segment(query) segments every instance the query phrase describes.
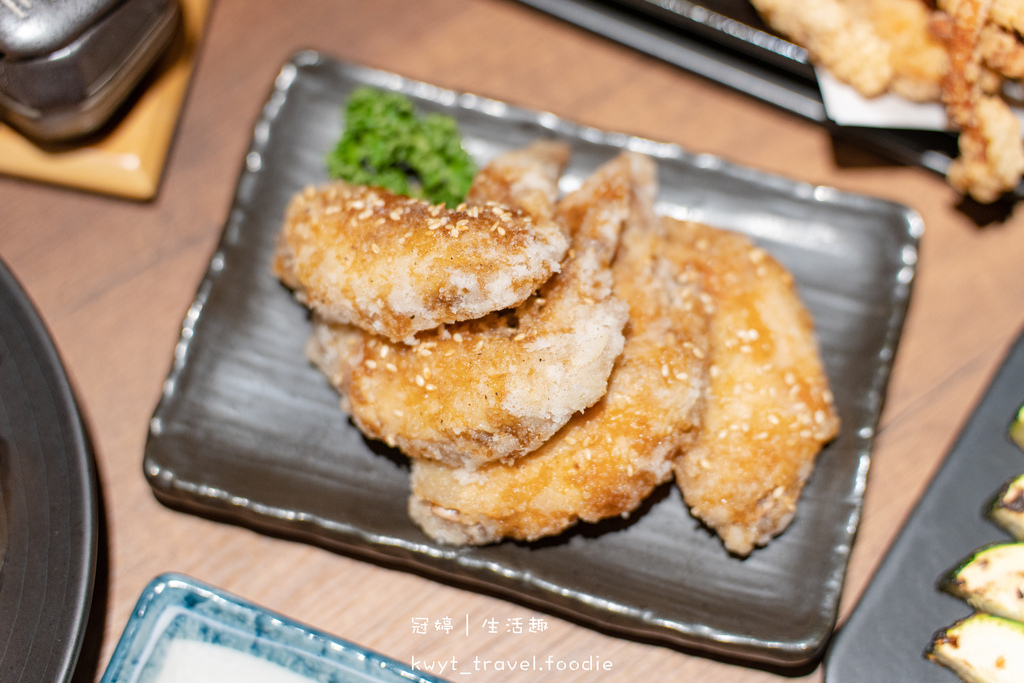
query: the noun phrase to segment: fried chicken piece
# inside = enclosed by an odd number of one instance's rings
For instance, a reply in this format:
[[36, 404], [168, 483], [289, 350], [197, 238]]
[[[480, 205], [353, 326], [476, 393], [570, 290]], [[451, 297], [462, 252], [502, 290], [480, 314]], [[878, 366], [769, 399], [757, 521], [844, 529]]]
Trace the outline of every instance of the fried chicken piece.
[[[375, 188], [352, 186], [338, 180], [318, 189], [308, 188], [290, 202], [272, 267], [280, 279], [324, 321], [352, 324], [396, 342], [415, 343], [415, 333], [445, 324], [470, 319], [520, 304], [557, 270], [569, 244], [559, 224], [550, 219], [550, 205], [557, 193], [557, 182], [568, 155], [565, 145], [542, 144], [519, 157], [518, 176], [501, 169], [486, 169], [480, 174], [510, 205], [483, 204], [452, 209]], [[523, 182], [522, 188], [505, 186], [510, 182]], [[521, 196], [531, 212], [515, 201]]]
[[644, 191], [635, 203], [613, 266], [615, 293], [629, 303], [630, 313], [623, 353], [612, 374], [607, 393], [599, 402], [575, 417], [542, 447], [512, 463], [490, 463], [472, 471], [418, 458], [412, 460], [412, 493], [408, 507], [412, 518], [433, 540], [456, 545], [480, 545], [508, 538], [528, 541], [556, 534], [580, 521], [593, 522], [630, 513], [660, 484], [671, 479], [671, 459], [679, 448], [695, 438], [707, 383], [708, 346], [706, 305], [695, 270], [683, 271], [661, 255], [664, 242]]
[[958, 142], [960, 155], [950, 166], [947, 172], [947, 178], [951, 186], [983, 203], [993, 202], [1020, 183], [1024, 169], [1024, 150], [1021, 146], [1019, 122], [1004, 101], [994, 97], [981, 97], [976, 104], [970, 125], [962, 130]]
[[996, 76], [994, 87], [983, 85], [982, 90], [987, 93], [992, 94], [997, 93], [1002, 84], [1002, 77], [1014, 79], [1020, 79], [1024, 74], [1024, 46], [1013, 32], [997, 25], [989, 23], [983, 26], [978, 38], [978, 49], [983, 64], [988, 68], [994, 71]]
[[1024, 147], [1021, 143], [1019, 123], [1005, 102], [998, 98], [984, 93], [981, 81], [983, 54], [980, 44], [992, 5], [991, 0], [959, 0], [941, 5], [949, 20], [939, 26], [946, 38], [950, 59], [950, 69], [942, 84], [943, 100], [951, 122], [961, 131], [958, 140], [960, 155], [947, 170], [947, 180], [957, 190], [969, 194], [979, 202], [990, 203], [1019, 184], [1024, 173]]
[[935, 13], [924, 0], [830, 0], [812, 4], [797, 0], [751, 0], [767, 23], [807, 50], [810, 57], [867, 98], [889, 92], [913, 101], [942, 101], [953, 126], [959, 130], [960, 155], [946, 171], [949, 185], [983, 203], [990, 203], [1017, 186], [1024, 175], [1024, 147], [1020, 140], [1020, 124], [1000, 94], [1004, 78], [1020, 79], [1024, 74], [1024, 45], [1020, 38], [1024, 25], [1024, 3], [1020, 0], [939, 0]]
[[940, 79], [949, 65], [942, 44], [929, 31], [930, 8], [920, 0], [825, 0], [821, 2], [806, 2], [802, 0], [752, 0], [753, 5], [770, 26], [807, 50], [812, 61], [825, 67], [838, 79], [854, 87], [865, 97], [874, 97], [890, 91], [917, 102], [938, 99]]
[[892, 68], [892, 76], [887, 91], [915, 102], [939, 101], [941, 94], [941, 82], [949, 67], [949, 60], [944, 44], [931, 31], [932, 10], [923, 0], [871, 0], [867, 4], [868, 15], [876, 33], [882, 41], [890, 46], [889, 61]]
[[875, 32], [869, 19], [842, 0], [823, 0], [819, 2], [806, 2], [802, 0], [752, 0], [752, 4], [767, 23], [795, 43], [805, 48], [813, 61], [825, 67], [838, 79], [853, 86], [865, 96], [872, 97], [885, 92], [892, 78], [893, 70], [889, 60], [890, 47]]
[[565, 143], [549, 140], [538, 140], [526, 147], [501, 154], [488, 163], [475, 177], [465, 200], [468, 205], [480, 205], [495, 204], [518, 209], [538, 222], [549, 222], [553, 220], [559, 193], [558, 181], [568, 161], [570, 150]]
[[693, 515], [717, 532], [729, 551], [743, 557], [784, 530], [793, 516], [799, 496], [819, 451], [837, 432], [839, 422], [832, 405], [832, 397], [816, 346], [811, 319], [797, 295], [791, 275], [769, 255], [739, 235], [693, 223], [669, 221], [667, 255], [681, 268], [702, 273], [714, 308], [710, 323], [710, 385], [701, 430], [695, 443], [682, 451], [675, 464], [676, 480]]
[[579, 189], [559, 202], [557, 214], [572, 236], [572, 248], [560, 272], [517, 309], [419, 334], [413, 346], [392, 345], [376, 336], [367, 336], [361, 346], [350, 347], [351, 337], [318, 326], [310, 352], [313, 358], [349, 358], [346, 370], [326, 365], [325, 372], [347, 398], [346, 406], [359, 428], [370, 437], [378, 438], [410, 455], [472, 468], [494, 460], [510, 460], [536, 449], [578, 412], [593, 404], [606, 392], [609, 373], [623, 346], [622, 330], [628, 314], [625, 304], [612, 295], [610, 263], [615, 253], [622, 225], [628, 213], [632, 187], [643, 177], [653, 176], [653, 163], [645, 157], [626, 152], [597, 171]]
[[1024, 34], [1024, 4], [1019, 0], [992, 0], [989, 12], [989, 19], [998, 26], [1010, 31], [1014, 31], [1018, 33]]

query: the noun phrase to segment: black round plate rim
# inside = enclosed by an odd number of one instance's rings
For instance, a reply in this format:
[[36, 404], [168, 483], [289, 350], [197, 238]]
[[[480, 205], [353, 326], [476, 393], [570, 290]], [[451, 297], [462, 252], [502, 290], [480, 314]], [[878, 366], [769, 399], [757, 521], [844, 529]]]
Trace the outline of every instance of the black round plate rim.
[[[47, 438], [56, 438], [62, 447], [53, 451], [40, 448], [41, 458], [33, 460], [15, 443], [0, 454], [17, 462], [18, 472], [46, 477], [45, 491], [24, 490], [22, 515], [44, 515], [50, 520], [61, 517], [59, 506], [66, 503], [53, 499], [56, 493], [68, 494], [66, 515], [55, 525], [47, 524], [47, 538], [9, 518], [7, 546], [8, 554], [0, 568], [0, 614], [13, 604], [16, 608], [0, 619], [0, 674], [26, 676], [39, 681], [71, 681], [81, 650], [94, 590], [98, 541], [98, 490], [91, 446], [74, 393], [54, 341], [31, 299], [7, 264], [0, 258], [0, 309], [10, 314], [0, 318], [0, 340], [26, 344], [28, 351], [1, 358], [0, 364], [12, 363], [20, 374], [36, 369], [45, 386], [24, 386], [26, 392], [46, 397], [53, 411], [35, 415], [30, 400], [5, 405], [5, 397], [0, 393], [0, 407], [22, 421], [21, 430], [34, 430], [43, 445]], [[20, 642], [16, 631], [21, 613], [36, 619], [31, 643]], [[5, 494], [26, 483], [23, 476], [12, 476], [3, 483]], [[22, 558], [13, 553], [26, 544], [34, 550]], [[5, 499], [0, 514], [11, 514], [14, 503]], [[16, 599], [4, 600], [14, 588], [20, 589]], [[24, 568], [21, 577], [9, 575], [14, 568]], [[4, 587], [20, 577], [21, 585]], [[12, 467], [10, 463], [2, 469], [8, 475]]]

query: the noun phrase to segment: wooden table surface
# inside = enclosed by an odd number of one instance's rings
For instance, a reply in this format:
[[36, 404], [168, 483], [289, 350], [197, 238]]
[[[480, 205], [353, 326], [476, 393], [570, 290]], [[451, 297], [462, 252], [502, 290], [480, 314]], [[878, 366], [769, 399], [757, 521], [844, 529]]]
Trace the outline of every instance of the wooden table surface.
[[[152, 202], [140, 203], [5, 177], [0, 179], [0, 254], [24, 285], [51, 330], [79, 399], [93, 440], [106, 516], [105, 559], [100, 568], [93, 622], [78, 674], [81, 681], [99, 678], [140, 592], [151, 579], [167, 570], [183, 572], [399, 660], [548, 655], [567, 660], [597, 655], [613, 664], [605, 681], [682, 680], [753, 683], [784, 678], [772, 672], [609, 636], [521, 606], [316, 548], [169, 510], [154, 499], [140, 466], [149, 418], [159, 396], [183, 319], [221, 231], [255, 120], [281, 63], [302, 47], [463, 91], [472, 91], [598, 127], [666, 141], [777, 174], [906, 203], [922, 214], [925, 225], [919, 272], [878, 435], [860, 532], [851, 559], [840, 615], [848, 615], [891, 541], [1024, 322], [1024, 218], [1021, 210], [970, 215], [941, 178], [921, 169], [901, 167], [831, 139], [821, 128], [513, 2], [502, 0], [379, 0], [371, 2], [332, 0], [220, 0], [215, 2], [160, 191]], [[545, 617], [547, 632], [496, 637], [482, 633], [458, 640], [437, 633], [413, 637], [412, 617], [478, 614], [499, 620]], [[476, 681], [535, 681], [536, 673], [477, 674]], [[823, 680], [820, 667], [796, 679]], [[558, 681], [594, 680], [586, 675], [561, 675]]]

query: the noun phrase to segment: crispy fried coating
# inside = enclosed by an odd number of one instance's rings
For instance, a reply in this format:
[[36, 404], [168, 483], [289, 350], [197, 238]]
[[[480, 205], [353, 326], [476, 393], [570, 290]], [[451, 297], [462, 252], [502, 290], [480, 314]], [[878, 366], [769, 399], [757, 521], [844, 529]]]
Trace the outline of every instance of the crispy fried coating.
[[830, 0], [808, 3], [801, 0], [751, 0], [767, 23], [807, 50], [811, 58], [868, 98], [887, 92], [915, 101], [942, 101], [952, 126], [958, 130], [960, 154], [946, 171], [949, 185], [983, 203], [990, 203], [1018, 186], [1024, 174], [1024, 146], [1020, 138], [1020, 125], [1000, 93], [1005, 80], [1024, 78], [1024, 0], [939, 0], [935, 3], [918, 0]]
[[989, 87], [983, 84], [983, 90], [988, 93], [995, 93], [1001, 85], [1002, 77], [1014, 79], [1020, 79], [1024, 74], [1024, 45], [1020, 41], [1015, 33], [998, 25], [989, 23], [983, 26], [978, 38], [978, 49], [983, 63], [985, 67], [994, 71], [995, 87]]
[[840, 80], [853, 86], [865, 96], [873, 96], [885, 92], [892, 77], [892, 67], [889, 61], [889, 46], [877, 36], [868, 19], [841, 0], [824, 0], [820, 2], [804, 2], [800, 0], [751, 0], [754, 6], [765, 21], [773, 28], [807, 50], [813, 61], [824, 66]]
[[812, 60], [828, 69], [836, 78], [854, 87], [865, 97], [872, 97], [891, 91], [917, 102], [938, 99], [940, 81], [949, 64], [942, 43], [929, 31], [930, 9], [922, 0], [826, 0], [819, 2], [806, 2], [802, 0], [751, 0], [754, 6], [770, 26], [807, 50]]
[[1007, 30], [1019, 33], [1024, 34], [1024, 4], [1019, 0], [992, 0], [989, 17], [993, 23]]
[[942, 41], [931, 30], [932, 11], [927, 3], [920, 0], [871, 0], [867, 4], [868, 17], [875, 32], [881, 40], [889, 46], [889, 62], [892, 68], [892, 75], [887, 91], [915, 102], [938, 101], [941, 93], [941, 82], [949, 67], [949, 59]]
[[915, 101], [930, 101], [938, 98], [941, 79], [949, 65], [942, 43], [930, 31], [930, 7], [920, 0], [832, 0], [820, 3], [807, 3], [796, 0], [754, 0], [755, 5], [771, 26], [808, 50], [812, 60], [824, 66], [839, 79], [853, 86], [867, 98], [890, 91]]
[[480, 545], [505, 539], [533, 540], [558, 533], [580, 521], [594, 522], [633, 511], [659, 484], [671, 478], [671, 459], [680, 447], [693, 440], [698, 426], [707, 380], [708, 351], [706, 298], [702, 297], [698, 272], [681, 270], [661, 255], [664, 243], [657, 220], [651, 214], [649, 192], [643, 191], [635, 204], [613, 266], [615, 293], [629, 303], [630, 313], [623, 353], [612, 374], [607, 393], [599, 402], [575, 417], [541, 448], [511, 463], [491, 463], [474, 470], [455, 468], [434, 461], [412, 459], [412, 493], [409, 503], [410, 516], [429, 536], [443, 543]]
[[729, 550], [743, 556], [786, 528], [821, 445], [833, 437], [838, 426], [807, 313], [797, 297], [789, 273], [739, 235], [655, 215], [656, 167], [652, 159], [626, 151], [593, 173], [579, 189], [554, 204], [557, 180], [536, 158], [553, 159], [552, 149], [543, 145], [498, 157], [479, 178], [469, 199], [474, 206], [498, 208], [507, 201], [538, 224], [548, 219], [570, 236], [571, 246], [558, 272], [518, 307], [420, 332], [407, 344], [325, 317], [314, 307], [314, 329], [306, 352], [342, 395], [342, 405], [365, 435], [397, 446], [412, 458], [410, 516], [432, 539], [453, 545], [479, 545], [507, 539], [532, 540], [558, 533], [581, 521], [592, 522], [633, 512], [656, 487], [675, 476], [693, 513], [718, 532]]
[[693, 223], [670, 221], [666, 253], [680, 268], [701, 273], [714, 307], [710, 322], [710, 383], [702, 427], [695, 443], [682, 451], [675, 465], [676, 480], [693, 514], [718, 533], [729, 551], [744, 556], [785, 529], [791, 520], [800, 494], [822, 446], [836, 435], [839, 423], [814, 338], [811, 319], [795, 291], [792, 276], [770, 256], [740, 235]]
[[963, 128], [958, 140], [960, 155], [950, 166], [947, 172], [947, 178], [951, 186], [983, 203], [993, 202], [1019, 184], [1024, 170], [1024, 150], [1020, 142], [1020, 124], [1004, 101], [994, 97], [984, 96], [977, 99], [969, 125]]
[[[561, 145], [540, 145], [518, 159], [518, 176], [503, 169], [482, 171], [481, 177], [510, 204], [462, 206], [455, 210], [373, 188], [349, 185], [340, 181], [299, 193], [288, 207], [273, 266], [278, 277], [325, 322], [350, 323], [396, 342], [415, 343], [414, 334], [449, 323], [475, 318], [520, 304], [557, 270], [569, 244], [559, 224], [550, 219], [550, 205], [557, 193], [557, 182], [567, 158], [567, 149]], [[519, 179], [523, 187], [506, 186]], [[525, 206], [515, 200], [522, 195]]]
[[958, 140], [960, 155], [950, 166], [946, 177], [953, 187], [984, 203], [995, 201], [1004, 193], [1016, 187], [1024, 173], [1024, 148], [1021, 143], [1019, 123], [1006, 103], [997, 97], [986, 93], [983, 79], [986, 56], [989, 66], [1010, 70], [1015, 67], [1013, 50], [991, 29], [989, 22], [993, 4], [990, 0], [959, 0], [940, 4], [947, 16], [937, 26], [947, 43], [951, 66], [942, 83], [942, 97], [951, 122], [961, 131]]
[[558, 181], [568, 161], [570, 151], [567, 144], [551, 140], [538, 140], [524, 148], [509, 151], [499, 155], [484, 167], [475, 177], [466, 198], [466, 203], [470, 205], [485, 205], [492, 203], [520, 210], [537, 221], [549, 222], [553, 220], [559, 192]]
[[341, 329], [333, 341], [331, 331], [319, 323], [309, 355], [323, 368], [322, 358], [350, 358], [346, 371], [328, 366], [325, 372], [348, 398], [346, 406], [361, 431], [397, 447], [408, 455], [471, 468], [494, 460], [510, 460], [539, 447], [575, 414], [596, 402], [605, 392], [610, 371], [623, 346], [622, 329], [629, 314], [624, 303], [612, 295], [610, 267], [637, 177], [653, 177], [653, 161], [627, 152], [595, 172], [582, 187], [559, 202], [557, 215], [572, 235], [572, 248], [560, 272], [517, 309], [419, 334], [414, 345], [394, 345], [376, 336], [366, 336], [361, 346], [349, 347], [351, 336]]

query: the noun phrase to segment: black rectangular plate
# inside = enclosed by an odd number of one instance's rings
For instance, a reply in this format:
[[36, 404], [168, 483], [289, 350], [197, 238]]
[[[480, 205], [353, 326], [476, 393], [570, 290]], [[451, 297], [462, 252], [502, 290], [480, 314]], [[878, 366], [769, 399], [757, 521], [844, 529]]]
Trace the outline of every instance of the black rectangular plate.
[[[527, 110], [471, 94], [456, 93], [308, 52], [298, 54], [283, 67], [257, 126], [221, 241], [187, 318], [162, 398], [153, 416], [144, 470], [159, 499], [170, 504], [425, 573], [465, 586], [489, 591], [614, 633], [788, 666], [802, 665], [819, 657], [834, 625], [849, 552], [860, 512], [869, 454], [913, 280], [922, 224], [917, 214], [900, 205], [787, 180], [652, 141], [581, 127], [551, 114]], [[532, 544], [504, 543], [479, 549], [436, 546], [407, 519], [408, 466], [402, 455], [364, 439], [339, 410], [337, 394], [303, 356], [310, 327], [306, 312], [270, 273], [271, 256], [287, 202], [302, 187], [326, 181], [325, 156], [341, 134], [343, 102], [361, 83], [405, 92], [422, 111], [441, 111], [457, 118], [468, 150], [481, 162], [543, 136], [567, 141], [574, 153], [563, 183], [569, 188], [624, 148], [649, 153], [660, 163], [660, 211], [747, 233], [790, 268], [813, 316], [843, 425], [842, 434], [824, 450], [789, 531], [744, 561], [729, 555], [716, 538], [690, 516], [673, 485], [660, 488], [647, 506], [629, 519], [579, 527], [556, 538]]]
[[857, 607], [840, 632], [828, 657], [826, 679], [831, 683], [852, 683], [867, 680], [931, 683], [937, 681], [957, 682], [960, 678], [922, 656], [934, 633], [973, 612], [964, 601], [937, 590], [937, 584], [946, 573], [983, 545], [1013, 539], [986, 518], [982, 512], [1007, 480], [1024, 472], [1024, 451], [1009, 438], [1008, 430], [1024, 400], [1024, 335], [1014, 343], [989, 387], [898, 536]]

